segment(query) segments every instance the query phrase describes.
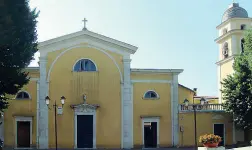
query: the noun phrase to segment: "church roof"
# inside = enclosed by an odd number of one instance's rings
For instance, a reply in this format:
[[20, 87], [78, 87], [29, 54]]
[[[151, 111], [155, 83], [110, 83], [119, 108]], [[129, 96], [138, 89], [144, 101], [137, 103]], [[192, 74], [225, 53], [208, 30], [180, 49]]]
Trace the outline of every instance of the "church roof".
[[76, 44], [76, 42], [80, 42], [94, 40], [94, 38], [97, 42], [97, 40], [101, 43], [109, 43], [115, 45], [121, 49], [123, 49], [127, 51], [131, 54], [134, 54], [137, 50], [138, 48], [135, 46], [125, 43], [103, 35], [87, 30], [84, 30], [61, 36], [56, 38], [41, 42], [38, 45], [39, 50], [43, 49], [45, 50], [47, 49], [48, 51], [48, 46], [54, 45], [58, 43], [64, 43], [60, 45], [64, 45], [64, 44], [68, 46], [72, 44]]
[[225, 12], [223, 15], [222, 20], [222, 22], [224, 22], [232, 18], [249, 18], [248, 15], [247, 11], [244, 8], [240, 7], [238, 3], [232, 3], [229, 7]]
[[159, 73], [178, 73], [178, 74], [183, 72], [183, 69], [145, 69], [135, 68], [131, 68], [131, 72], [140, 73], [156, 73], [154, 74]]

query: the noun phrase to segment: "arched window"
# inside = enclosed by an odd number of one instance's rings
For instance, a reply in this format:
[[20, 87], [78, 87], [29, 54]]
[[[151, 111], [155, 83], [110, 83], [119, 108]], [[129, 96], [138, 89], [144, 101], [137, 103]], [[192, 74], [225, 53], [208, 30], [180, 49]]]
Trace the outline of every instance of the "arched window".
[[224, 58], [227, 58], [228, 56], [228, 43], [226, 41], [223, 46], [223, 50], [222, 51]]
[[18, 92], [16, 96], [16, 99], [31, 99], [31, 98], [28, 92], [22, 91], [20, 92]]
[[74, 71], [78, 72], [91, 71], [97, 71], [96, 65], [90, 60], [88, 59], [82, 59], [80, 60], [76, 63], [74, 67]]
[[154, 99], [159, 98], [158, 94], [154, 91], [147, 91], [144, 95], [144, 99]]
[[245, 41], [243, 37], [241, 40], [241, 53], [245, 52], [244, 51], [244, 45]]
[[246, 29], [246, 25], [244, 24], [241, 25], [241, 30], [245, 30]]

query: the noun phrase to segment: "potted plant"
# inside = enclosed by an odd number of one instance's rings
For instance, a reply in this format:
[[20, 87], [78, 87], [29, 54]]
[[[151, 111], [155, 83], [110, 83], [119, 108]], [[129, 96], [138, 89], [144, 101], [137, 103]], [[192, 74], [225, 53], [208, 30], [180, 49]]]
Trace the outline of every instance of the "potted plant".
[[204, 147], [210, 147], [208, 148], [218, 147], [218, 145], [221, 141], [221, 137], [217, 135], [211, 134], [206, 134], [201, 136], [200, 135], [199, 142], [203, 144]]

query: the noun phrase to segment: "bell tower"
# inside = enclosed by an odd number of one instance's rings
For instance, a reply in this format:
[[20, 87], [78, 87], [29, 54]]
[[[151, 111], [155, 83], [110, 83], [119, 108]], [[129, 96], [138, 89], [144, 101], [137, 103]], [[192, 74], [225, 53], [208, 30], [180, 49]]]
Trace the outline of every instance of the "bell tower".
[[229, 75], [233, 73], [233, 69], [232, 67], [234, 60], [235, 55], [240, 54], [243, 50], [243, 45], [244, 41], [243, 37], [244, 35], [244, 31], [252, 26], [252, 18], [249, 18], [247, 12], [244, 8], [240, 7], [238, 3], [232, 3], [224, 13], [222, 19], [221, 24], [217, 26], [218, 36], [215, 40], [215, 41], [218, 45], [219, 49], [219, 58], [217, 63], [216, 63], [218, 67], [218, 89], [219, 103], [223, 103], [222, 96], [222, 95], [220, 91], [222, 87], [220, 82]]

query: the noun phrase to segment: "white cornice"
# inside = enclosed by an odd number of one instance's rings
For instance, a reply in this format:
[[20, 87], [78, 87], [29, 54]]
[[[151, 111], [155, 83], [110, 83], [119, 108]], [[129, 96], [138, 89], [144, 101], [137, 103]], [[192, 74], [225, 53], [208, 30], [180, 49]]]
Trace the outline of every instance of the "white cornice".
[[173, 81], [169, 80], [155, 80], [151, 79], [147, 80], [140, 80], [142, 79], [138, 80], [133, 80], [135, 79], [131, 80], [131, 83], [170, 83]]
[[221, 23], [221, 24], [216, 27], [217, 30], [218, 28], [218, 30], [227, 24], [232, 21], [239, 20], [251, 20], [252, 22], [252, 18], [233, 18], [226, 20], [226, 21]]
[[222, 65], [222, 64], [230, 61], [233, 60], [234, 56], [234, 55], [231, 56], [225, 59], [221, 60], [215, 63], [218, 65]]
[[179, 74], [183, 72], [183, 69], [142, 69], [132, 68], [131, 71], [133, 73], [148, 73], [153, 74], [157, 73], [161, 74], [159, 73], [163, 74], [172, 73]]
[[225, 34], [215, 39], [216, 44], [217, 43], [220, 43], [223, 39], [231, 35], [231, 34], [238, 33], [243, 33], [243, 30], [237, 29], [233, 29], [235, 30], [231, 30], [229, 31]]
[[[111, 47], [116, 47], [117, 50], [123, 50], [127, 52], [127, 53], [134, 54], [137, 50], [138, 48], [129, 44], [110, 38], [93, 32], [86, 30], [82, 30], [84, 31], [80, 31], [70, 34], [59, 37], [49, 40], [42, 42], [41, 41], [38, 45], [38, 48], [40, 52], [47, 51], [52, 51], [56, 49], [54, 48], [65, 48], [70, 47], [77, 44], [83, 43], [87, 43], [91, 42], [95, 45], [97, 45], [101, 46], [101, 44], [105, 46], [108, 45], [115, 45]], [[63, 46], [58, 46], [58, 45], [62, 45]]]

